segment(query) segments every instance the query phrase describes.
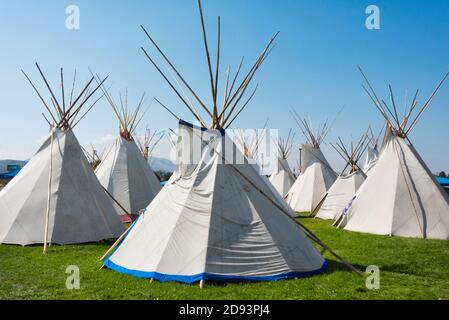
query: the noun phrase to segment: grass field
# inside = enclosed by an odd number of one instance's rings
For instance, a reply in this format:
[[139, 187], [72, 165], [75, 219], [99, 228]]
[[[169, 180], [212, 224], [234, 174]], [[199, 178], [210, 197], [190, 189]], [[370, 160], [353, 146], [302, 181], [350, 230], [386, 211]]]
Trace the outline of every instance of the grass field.
[[[112, 243], [83, 245], [51, 246], [47, 255], [42, 255], [42, 246], [24, 247], [0, 245], [0, 299], [449, 299], [449, 241], [427, 240], [385, 237], [354, 233], [335, 229], [329, 223], [315, 219], [301, 218], [301, 221], [318, 235], [339, 254], [361, 270], [365, 270], [367, 265], [377, 265], [380, 269], [380, 290], [368, 290], [365, 285], [365, 279], [350, 271], [326, 253], [330, 266], [327, 272], [314, 277], [274, 282], [221, 284], [207, 284], [203, 290], [197, 286], [173, 283], [158, 283], [119, 274], [109, 270], [99, 270], [101, 263], [98, 259]], [[65, 272], [68, 265], [79, 265], [81, 278], [79, 290], [69, 290], [64, 286], [67, 276]]]

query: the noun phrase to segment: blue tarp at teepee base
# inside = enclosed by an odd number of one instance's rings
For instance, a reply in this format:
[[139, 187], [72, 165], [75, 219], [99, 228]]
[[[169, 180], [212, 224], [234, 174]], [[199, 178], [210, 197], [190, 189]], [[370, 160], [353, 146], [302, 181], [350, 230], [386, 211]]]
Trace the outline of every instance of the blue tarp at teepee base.
[[10, 171], [3, 173], [0, 174], [0, 179], [6, 180], [10, 180], [14, 178], [18, 173], [21, 170], [19, 169], [15, 169], [17, 170]]
[[444, 187], [449, 187], [449, 178], [437, 177], [436, 178], [437, 180], [440, 185]]

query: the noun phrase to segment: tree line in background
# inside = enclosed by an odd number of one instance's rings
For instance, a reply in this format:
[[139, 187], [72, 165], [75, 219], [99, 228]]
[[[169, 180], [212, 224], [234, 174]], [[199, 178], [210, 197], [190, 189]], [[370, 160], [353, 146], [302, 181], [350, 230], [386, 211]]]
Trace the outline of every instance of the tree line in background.
[[439, 177], [445, 178], [449, 178], [449, 174], [445, 174], [447, 173], [444, 171], [442, 171], [436, 175]]

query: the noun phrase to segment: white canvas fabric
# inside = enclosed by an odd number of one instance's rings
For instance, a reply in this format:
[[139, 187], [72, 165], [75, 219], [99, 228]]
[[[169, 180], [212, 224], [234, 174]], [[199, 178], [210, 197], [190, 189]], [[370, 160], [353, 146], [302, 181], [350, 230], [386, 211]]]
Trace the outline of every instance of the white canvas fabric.
[[289, 165], [287, 160], [282, 158], [278, 158], [275, 169], [271, 176], [269, 180], [277, 191], [281, 196], [285, 196], [293, 184], [295, 180], [294, 175]]
[[370, 173], [374, 167], [378, 159], [379, 154], [377, 148], [368, 147], [367, 149], [367, 153], [365, 161], [363, 168], [363, 172], [367, 175], [371, 174]]
[[48, 224], [48, 241], [55, 244], [65, 244], [90, 242], [119, 237], [124, 230], [123, 226], [115, 212], [110, 199], [103, 190], [91, 168], [76, 138], [71, 130], [67, 131], [56, 129], [49, 136], [38, 151], [18, 174], [0, 193], [0, 243], [26, 245], [44, 243], [48, 196], [50, 163], [52, 164], [52, 173], [50, 199], [50, 208]]
[[363, 183], [365, 181], [366, 175], [359, 170], [349, 175], [340, 175], [330, 189], [328, 190], [327, 195], [318, 212], [316, 215], [317, 218], [324, 219], [328, 219], [332, 220], [341, 214], [343, 210], [349, 202], [359, 188]]
[[[204, 279], [225, 280], [245, 279], [256, 280], [272, 280], [312, 274], [320, 271], [325, 265], [325, 261], [299, 227], [288, 215], [282, 212], [276, 204], [280, 196], [265, 182], [251, 164], [231, 164], [244, 157], [223, 131], [203, 131], [181, 121], [179, 131], [177, 169], [170, 180], [135, 223], [125, 239], [105, 262], [106, 266], [117, 271], [141, 277], [152, 278], [162, 281], [177, 281], [191, 283]], [[195, 139], [203, 145], [190, 143]], [[268, 200], [259, 190], [270, 196]]]
[[[148, 163], [145, 159], [134, 141], [129, 141], [119, 136], [98, 167], [95, 172], [100, 182], [117, 201], [123, 207], [131, 214], [138, 214], [140, 210], [145, 209], [161, 189], [159, 181], [155, 174], [151, 170]], [[118, 204], [114, 203], [114, 207], [117, 213], [122, 216], [128, 216]]]
[[313, 211], [324, 197], [329, 189], [335, 181], [337, 176], [328, 163], [320, 149], [309, 145], [303, 145], [301, 155], [301, 173], [286, 195], [287, 202], [295, 212], [309, 212]]
[[347, 230], [384, 235], [391, 235], [409, 237], [444, 239], [449, 239], [449, 197], [437, 182], [414, 148], [399, 137], [390, 136], [383, 149], [374, 171], [360, 188], [339, 225]]

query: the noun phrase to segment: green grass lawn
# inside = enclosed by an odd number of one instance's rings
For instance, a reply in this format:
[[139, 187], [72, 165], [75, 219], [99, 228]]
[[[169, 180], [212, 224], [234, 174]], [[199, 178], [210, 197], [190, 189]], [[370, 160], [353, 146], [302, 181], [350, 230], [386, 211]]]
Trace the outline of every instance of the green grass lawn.
[[[302, 222], [312, 230], [325, 242], [339, 254], [362, 271], [369, 265], [377, 265], [380, 269], [380, 290], [368, 290], [365, 285], [365, 279], [348, 270], [327, 253], [325, 255], [330, 265], [328, 271], [320, 275], [301, 279], [270, 282], [221, 284], [206, 284], [205, 289], [199, 289], [198, 285], [189, 285], [174, 283], [160, 283], [119, 274], [110, 270], [99, 270], [101, 263], [98, 259], [109, 247], [111, 243], [101, 244], [58, 246], [50, 246], [48, 255], [43, 255], [41, 246], [24, 247], [0, 245], [0, 299], [449, 299], [449, 241], [425, 240], [376, 236], [349, 232], [332, 228], [330, 223], [316, 219], [301, 218]], [[68, 265], [76, 265], [80, 267], [81, 285], [79, 290], [68, 290], [65, 286], [66, 276], [65, 270]]]

